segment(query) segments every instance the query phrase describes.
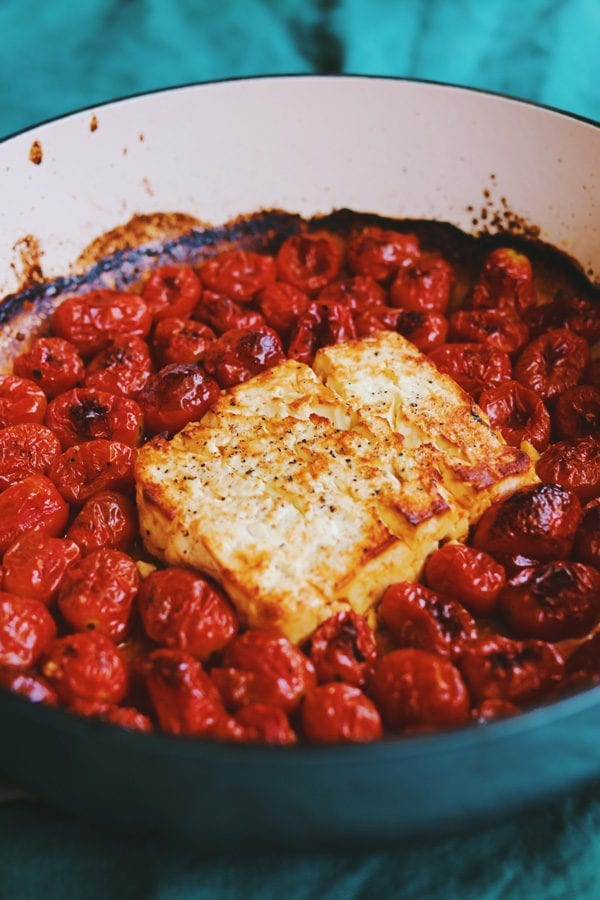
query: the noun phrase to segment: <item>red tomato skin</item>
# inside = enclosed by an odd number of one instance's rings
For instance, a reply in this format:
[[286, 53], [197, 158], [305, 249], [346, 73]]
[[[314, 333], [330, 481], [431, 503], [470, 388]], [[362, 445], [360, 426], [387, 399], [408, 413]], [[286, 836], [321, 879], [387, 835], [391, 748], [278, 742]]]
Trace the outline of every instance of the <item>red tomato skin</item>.
[[134, 398], [145, 386], [151, 374], [151, 360], [147, 344], [142, 338], [127, 335], [115, 338], [110, 345], [94, 356], [85, 369], [85, 387], [118, 395]]
[[173, 364], [194, 364], [202, 361], [209, 345], [215, 338], [215, 334], [213, 330], [201, 322], [177, 317], [164, 317], [157, 323], [152, 336], [152, 348], [154, 356], [160, 368]]
[[86, 718], [96, 718], [104, 722], [124, 728], [128, 730], [149, 733], [154, 730], [150, 718], [132, 707], [121, 706], [101, 700], [77, 699], [69, 704], [69, 711]]
[[489, 309], [483, 308], [471, 310], [459, 310], [452, 315], [449, 320], [449, 341], [476, 342], [483, 343], [493, 348], [509, 354], [514, 354], [524, 347], [529, 339], [529, 328], [511, 309]]
[[510, 309], [521, 315], [536, 303], [536, 297], [531, 263], [525, 255], [511, 248], [499, 247], [492, 251], [485, 259], [478, 281], [473, 290], [471, 301], [473, 308], [487, 308]]
[[430, 555], [426, 561], [424, 571], [424, 580], [431, 590], [439, 594], [455, 598], [474, 616], [488, 616], [496, 610], [498, 598], [506, 580], [504, 568], [487, 553], [462, 544], [448, 543]]
[[339, 239], [326, 232], [294, 234], [284, 240], [276, 256], [276, 270], [278, 279], [291, 284], [312, 296], [337, 278], [340, 272], [342, 261], [342, 251]]
[[157, 644], [189, 653], [202, 661], [207, 660], [215, 653], [222, 651], [237, 633], [237, 618], [229, 602], [221, 590], [205, 578], [189, 570], [174, 567], [156, 571], [143, 580], [138, 596], [137, 605], [146, 634]]
[[526, 387], [537, 392], [544, 401], [552, 400], [567, 389], [579, 384], [583, 379], [590, 360], [590, 350], [586, 340], [563, 328], [548, 331], [532, 341], [523, 349], [514, 366], [514, 378]]
[[575, 538], [574, 555], [577, 560], [587, 565], [593, 566], [600, 570], [600, 497], [586, 505]]
[[391, 730], [400, 730], [413, 727], [449, 728], [461, 725], [469, 719], [469, 700], [467, 689], [459, 671], [450, 661], [424, 650], [412, 648], [403, 648], [386, 654], [378, 660], [370, 686], [370, 693], [385, 723]]
[[564, 662], [557, 650], [550, 644], [536, 640], [517, 641], [497, 635], [489, 638], [480, 638], [465, 649], [460, 661], [461, 671], [475, 702], [479, 704], [487, 700], [505, 700], [518, 705], [531, 703], [543, 696], [561, 680], [564, 670]]
[[552, 417], [555, 430], [559, 438], [572, 441], [589, 435], [600, 434], [600, 389], [588, 384], [573, 387], [568, 389], [558, 396]]
[[567, 658], [566, 669], [568, 675], [572, 676], [579, 673], [594, 683], [600, 683], [600, 632], [598, 632], [578, 645], [571, 655]]
[[484, 725], [490, 722], [498, 719], [510, 717], [521, 713], [520, 708], [509, 701], [500, 699], [487, 699], [482, 701], [480, 705], [472, 710], [472, 719], [480, 725]]
[[59, 701], [56, 692], [45, 679], [41, 676], [18, 672], [8, 672], [0, 675], [0, 684], [11, 692], [22, 696], [34, 703], [41, 703], [53, 707], [58, 706]]
[[172, 435], [190, 422], [199, 420], [220, 395], [219, 387], [214, 378], [197, 365], [181, 364], [167, 365], [153, 375], [144, 389], [138, 396], [138, 401], [143, 411], [146, 432], [151, 435], [166, 432]]
[[32, 531], [49, 536], [57, 536], [63, 532], [68, 520], [69, 508], [51, 481], [45, 475], [29, 475], [23, 480], [12, 485], [0, 494], [0, 553], [5, 552], [11, 544], [26, 532]]
[[248, 380], [255, 375], [282, 362], [285, 356], [281, 340], [277, 333], [266, 326], [238, 329], [226, 332], [213, 342], [207, 350], [204, 361], [205, 368], [216, 380], [221, 388], [227, 389]]
[[87, 500], [72, 522], [67, 531], [66, 537], [78, 545], [83, 556], [97, 549], [115, 549], [128, 552], [138, 533], [137, 511], [135, 505], [128, 497], [115, 491], [99, 491]]
[[390, 288], [390, 306], [416, 311], [434, 312], [444, 314], [448, 308], [452, 294], [455, 278], [452, 267], [443, 257], [436, 253], [423, 253], [415, 260], [401, 267]]
[[53, 619], [44, 605], [36, 600], [18, 596], [6, 591], [0, 591], [0, 671], [4, 669], [11, 672], [28, 670], [37, 662], [56, 635], [56, 627]]
[[142, 297], [146, 303], [154, 322], [173, 316], [185, 318], [190, 315], [201, 297], [202, 289], [201, 283], [195, 272], [190, 268], [182, 266], [167, 265], [156, 268], [152, 271], [142, 290]]
[[126, 694], [128, 683], [128, 675], [125, 663], [117, 647], [108, 637], [96, 630], [68, 635], [54, 640], [48, 647], [42, 662], [42, 673], [56, 691], [61, 701], [68, 705], [82, 701], [102, 701], [119, 704]]
[[291, 745], [297, 743], [297, 736], [292, 728], [284, 711], [279, 707], [261, 703], [252, 703], [241, 708], [235, 713], [234, 720], [236, 724], [242, 730], [236, 740], [246, 743], [260, 743], [274, 745]]
[[61, 337], [41, 337], [34, 341], [29, 350], [14, 359], [13, 370], [15, 375], [34, 381], [43, 391], [49, 399], [78, 385], [84, 378], [84, 364], [75, 346]]
[[593, 344], [600, 339], [600, 310], [597, 303], [582, 297], [573, 296], [566, 292], [560, 290], [552, 301], [527, 309], [523, 317], [530, 328], [532, 336], [536, 337], [551, 329], [566, 328]]
[[133, 448], [120, 442], [103, 439], [96, 439], [72, 446], [58, 457], [50, 468], [48, 475], [66, 501], [73, 504], [81, 504], [97, 493], [104, 490], [115, 490], [121, 492], [128, 492], [134, 489], [134, 477], [133, 470], [135, 454]]
[[374, 634], [364, 618], [351, 610], [343, 610], [331, 616], [320, 625], [312, 635], [310, 647], [310, 658], [320, 683], [340, 681], [359, 687], [364, 686], [369, 678], [377, 656], [377, 646]]
[[54, 334], [71, 342], [83, 357], [89, 357], [103, 350], [114, 340], [123, 335], [146, 337], [150, 329], [152, 319], [149, 308], [142, 298], [132, 293], [103, 289], [97, 289], [81, 295], [66, 298], [54, 312], [51, 323]]
[[355, 311], [384, 306], [387, 298], [386, 292], [375, 279], [367, 275], [357, 275], [336, 281], [324, 287], [318, 295], [318, 302], [338, 302]]
[[317, 350], [321, 347], [345, 342], [356, 338], [356, 331], [351, 310], [345, 305], [334, 302], [315, 302], [310, 304], [306, 311], [299, 319], [291, 338], [288, 350], [288, 358], [311, 365]]
[[65, 574], [58, 596], [58, 606], [65, 620], [78, 632], [90, 632], [94, 630], [114, 641], [123, 639], [129, 629], [133, 603], [140, 586], [140, 578], [136, 565], [128, 555], [115, 549], [107, 548], [93, 551], [71, 566]]
[[59, 455], [61, 451], [60, 443], [51, 430], [38, 423], [22, 423], [17, 425], [8, 426], [0, 430], [0, 491], [30, 475], [37, 474], [46, 474], [53, 463]]
[[308, 308], [310, 300], [306, 293], [293, 285], [285, 282], [276, 281], [266, 286], [259, 294], [257, 300], [258, 306], [266, 324], [277, 332], [283, 340], [287, 341], [296, 325], [299, 318]]
[[140, 406], [132, 399], [110, 393], [89, 388], [75, 388], [56, 397], [48, 406], [45, 419], [45, 423], [59, 439], [64, 450], [88, 440], [103, 439], [126, 444], [133, 447], [138, 446], [141, 440], [143, 425], [143, 415]]
[[245, 250], [232, 250], [220, 253], [203, 263], [199, 272], [202, 284], [211, 291], [228, 296], [235, 301], [241, 303], [246, 303], [252, 300], [259, 291], [275, 280], [275, 262], [272, 257]]
[[428, 353], [445, 343], [449, 324], [443, 315], [434, 312], [416, 311], [383, 306], [369, 308], [358, 312], [355, 316], [355, 325], [357, 337], [365, 337], [383, 330], [389, 330], [397, 332], [409, 340], [423, 353]]
[[431, 360], [441, 372], [449, 375], [468, 393], [477, 401], [483, 391], [510, 380], [512, 375], [512, 366], [509, 356], [504, 352], [490, 348], [483, 344], [475, 343], [456, 343], [439, 346], [429, 354]]
[[347, 262], [352, 273], [360, 275], [367, 275], [379, 282], [384, 282], [396, 274], [402, 266], [408, 265], [417, 259], [421, 253], [418, 239], [414, 234], [397, 232], [392, 230], [388, 230], [375, 226], [367, 226], [350, 239], [347, 249]]
[[14, 375], [0, 375], [0, 428], [23, 423], [43, 423], [47, 405], [47, 399], [45, 394], [42, 390], [34, 381]]
[[304, 735], [310, 742], [323, 744], [340, 743], [364, 743], [377, 740], [382, 736], [382, 724], [380, 714], [371, 700], [357, 687], [346, 683], [335, 682], [320, 685], [310, 690], [305, 697], [302, 707], [302, 728]]
[[177, 650], [161, 649], [152, 652], [144, 661], [143, 666], [146, 686], [153, 708], [162, 730], [167, 733], [200, 737], [210, 736], [219, 723], [226, 716], [216, 689], [198, 661], [189, 654]]
[[520, 447], [523, 441], [529, 441], [540, 453], [547, 448], [550, 438], [551, 422], [549, 413], [543, 401], [536, 392], [513, 380], [509, 380], [482, 392], [478, 400], [479, 405], [489, 417], [491, 425], [499, 430], [503, 437], [510, 446]]
[[536, 463], [536, 472], [541, 479], [555, 483], [577, 495], [583, 505], [600, 496], [600, 434], [594, 434], [572, 441], [560, 441], [550, 446], [542, 455]]
[[41, 602], [48, 606], [54, 601], [66, 571], [74, 563], [78, 561], [81, 555], [79, 548], [73, 541], [32, 532], [23, 534], [18, 540], [7, 549], [3, 559], [4, 581], [4, 589], [9, 592]]
[[218, 336], [235, 329], [258, 328], [267, 324], [262, 314], [254, 309], [243, 306], [230, 298], [214, 292], [205, 290], [202, 298], [195, 308], [192, 318], [211, 328]]

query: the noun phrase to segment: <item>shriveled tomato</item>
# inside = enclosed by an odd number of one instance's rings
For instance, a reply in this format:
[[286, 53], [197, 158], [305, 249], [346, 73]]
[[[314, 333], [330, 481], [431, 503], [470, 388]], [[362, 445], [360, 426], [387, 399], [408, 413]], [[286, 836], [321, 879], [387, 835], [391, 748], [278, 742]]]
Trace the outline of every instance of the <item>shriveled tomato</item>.
[[144, 389], [137, 398], [143, 412], [146, 431], [150, 434], [156, 434], [163, 431], [173, 434], [190, 422], [200, 419], [220, 395], [219, 386], [213, 377], [197, 365], [183, 364], [173, 364], [164, 367], [152, 376]]
[[292, 335], [288, 351], [288, 357], [310, 365], [317, 350], [321, 347], [344, 342], [357, 337], [351, 310], [345, 305], [335, 302], [329, 302], [325, 303], [318, 301], [310, 304], [305, 313], [299, 318], [295, 329]]
[[43, 603], [33, 599], [26, 598], [4, 591], [0, 591], [0, 670], [18, 671], [30, 669], [39, 659], [56, 635], [56, 627], [53, 619]]
[[572, 676], [578, 674], [583, 675], [585, 679], [594, 684], [600, 683], [600, 632], [599, 631], [587, 640], [581, 643], [568, 658], [566, 665], [567, 675]]
[[34, 341], [29, 350], [16, 357], [13, 366], [13, 370], [15, 375], [34, 381], [44, 392], [48, 398], [52, 398], [58, 394], [75, 387], [84, 379], [84, 364], [77, 350], [73, 344], [60, 337], [41, 337]]
[[135, 397], [145, 386], [151, 374], [151, 360], [147, 344], [142, 338], [127, 335], [115, 338], [110, 345], [93, 357], [85, 369], [85, 387], [128, 397]]
[[434, 592], [456, 599], [475, 616], [488, 616], [495, 610], [500, 592], [505, 582], [505, 569], [486, 553], [461, 543], [448, 543], [430, 555], [425, 563], [424, 578], [427, 584]]
[[244, 303], [252, 300], [255, 295], [268, 284], [275, 280], [275, 262], [272, 257], [245, 250], [233, 250], [220, 253], [204, 262], [200, 268], [199, 273], [203, 285], [210, 290], [227, 296], [238, 302]]
[[14, 375], [0, 375], [0, 427], [30, 422], [37, 423], [43, 422], [47, 406], [47, 398], [42, 389], [32, 380]]
[[566, 390], [578, 384], [582, 381], [590, 359], [590, 354], [588, 342], [567, 329], [562, 328], [548, 331], [528, 344], [521, 353], [514, 366], [514, 378], [525, 386], [536, 391], [543, 400], [551, 400]]
[[214, 653], [222, 650], [237, 634], [237, 621], [235, 613], [223, 592], [211, 582], [197, 573], [179, 567], [169, 567], [152, 573], [143, 581], [139, 593], [137, 603], [144, 628], [149, 637], [157, 643], [167, 647], [184, 651], [201, 660], [206, 660]]
[[0, 496], [0, 553], [4, 552], [10, 545], [26, 532], [30, 531], [50, 536], [58, 536], [64, 529], [68, 521], [69, 508], [53, 484], [45, 475], [33, 474], [7, 488]]
[[357, 337], [365, 337], [383, 330], [395, 331], [408, 339], [423, 353], [428, 353], [445, 342], [448, 329], [448, 323], [444, 316], [438, 313], [400, 309], [384, 306], [369, 308], [356, 313], [354, 318]]
[[568, 440], [573, 440], [593, 434], [600, 434], [600, 389], [588, 384], [572, 387], [563, 392], [557, 399], [553, 414], [553, 424], [559, 437]]
[[484, 262], [479, 278], [472, 292], [471, 302], [473, 307], [506, 308], [522, 313], [535, 304], [536, 296], [531, 263], [527, 256], [511, 248], [499, 247], [489, 253]]
[[386, 292], [375, 279], [368, 275], [356, 275], [351, 277], [338, 280], [324, 287], [320, 292], [318, 298], [319, 302], [338, 302], [348, 306], [351, 310], [356, 311], [385, 305], [387, 298]]
[[460, 310], [452, 315], [449, 320], [449, 337], [450, 341], [479, 342], [509, 354], [515, 353], [525, 346], [529, 338], [529, 328], [517, 315], [512, 309], [484, 309]]
[[484, 390], [489, 389], [511, 379], [512, 368], [509, 356], [502, 351], [494, 349], [479, 343], [456, 343], [439, 346], [429, 354], [430, 358], [441, 372], [448, 374], [466, 391], [476, 400]]
[[221, 335], [228, 331], [235, 329], [258, 328], [267, 324], [262, 314], [255, 309], [243, 306], [230, 298], [205, 289], [201, 300], [194, 309], [193, 318], [211, 328], [216, 334]]
[[414, 311], [445, 313], [450, 301], [455, 278], [452, 266], [438, 253], [422, 253], [418, 258], [401, 267], [390, 288], [390, 302], [391, 306]]
[[199, 362], [203, 359], [209, 343], [215, 339], [215, 334], [211, 328], [201, 322], [175, 317], [167, 317], [162, 319], [157, 323], [152, 336], [152, 347], [154, 355], [160, 367], [172, 364], [186, 363], [191, 364]]
[[134, 450], [126, 444], [104, 439], [96, 439], [72, 446], [58, 457], [49, 469], [48, 476], [54, 483], [65, 500], [71, 503], [83, 503], [96, 493], [103, 490], [130, 491], [134, 485], [133, 465], [134, 461]]
[[509, 380], [483, 391], [478, 400], [479, 405], [489, 417], [491, 425], [499, 430], [503, 437], [509, 445], [519, 447], [523, 441], [528, 441], [541, 453], [549, 444], [551, 419], [543, 400], [536, 392], [513, 380]]
[[276, 281], [268, 285], [259, 293], [257, 303], [267, 325], [275, 330], [286, 341], [295, 327], [299, 318], [306, 310], [310, 302], [308, 295], [303, 291], [289, 283]]
[[167, 317], [176, 316], [185, 317], [190, 315], [200, 298], [202, 290], [200, 281], [192, 269], [184, 266], [165, 265], [153, 270], [143, 287], [142, 296], [147, 305], [153, 320], [158, 321]]
[[0, 429], [0, 491], [30, 475], [37, 474], [46, 474], [61, 452], [60, 442], [51, 430], [38, 423], [21, 423]]
[[390, 630], [400, 647], [416, 647], [442, 656], [453, 657], [460, 655], [464, 642], [476, 636], [475, 622], [465, 608], [452, 597], [443, 597], [419, 583], [405, 581], [391, 584], [384, 592], [379, 609], [380, 617]]
[[596, 498], [585, 506], [575, 539], [574, 554], [576, 559], [585, 564], [593, 566], [600, 570], [600, 498]]
[[97, 492], [87, 500], [70, 525], [66, 536], [78, 545], [83, 555], [102, 548], [109, 548], [124, 551], [129, 550], [138, 533], [138, 527], [136, 507], [128, 497], [115, 491], [106, 490]]
[[129, 730], [147, 733], [153, 731], [153, 725], [149, 717], [140, 712], [135, 707], [121, 706], [101, 700], [77, 699], [69, 704], [70, 711], [86, 718], [94, 718]]
[[594, 627], [600, 618], [600, 571], [580, 563], [557, 561], [526, 569], [509, 580], [502, 591], [500, 604], [503, 615], [517, 637], [534, 638], [552, 642], [583, 636]]
[[536, 465], [536, 471], [540, 478], [560, 485], [576, 494], [584, 504], [600, 495], [600, 434], [595, 434], [572, 441], [560, 441], [550, 446], [542, 455]]
[[318, 680], [322, 683], [341, 681], [361, 687], [367, 682], [377, 655], [377, 646], [374, 634], [364, 618], [351, 610], [343, 610], [326, 619], [313, 633], [310, 646], [310, 658], [315, 668]]
[[325, 232], [294, 234], [284, 240], [276, 256], [276, 267], [278, 278], [282, 281], [289, 283], [312, 295], [336, 279], [340, 272], [342, 260], [342, 249], [337, 237]]
[[398, 232], [390, 229], [385, 229], [375, 226], [367, 226], [350, 239], [347, 249], [347, 260], [350, 270], [356, 274], [370, 276], [379, 282], [385, 281], [392, 276], [396, 274], [401, 267], [409, 264], [418, 258], [420, 254], [420, 248], [418, 239], [414, 234]]
[[54, 600], [67, 569], [80, 558], [81, 554], [78, 546], [73, 541], [32, 532], [23, 534], [6, 552], [3, 559], [4, 581], [5, 590], [15, 594], [37, 600], [48, 605]]
[[281, 341], [276, 332], [266, 326], [260, 326], [255, 328], [245, 328], [226, 332], [211, 344], [207, 350], [204, 361], [207, 372], [213, 375], [222, 388], [232, 387], [277, 364], [285, 358]]
[[505, 718], [520, 714], [521, 710], [517, 705], [506, 700], [497, 698], [483, 700], [480, 705], [474, 708], [472, 712], [472, 719], [481, 725], [498, 719]]
[[42, 673], [56, 691], [61, 701], [67, 704], [75, 703], [81, 700], [104, 701], [117, 704], [121, 702], [127, 690], [128, 678], [127, 668], [117, 646], [107, 637], [97, 630], [69, 635], [56, 639], [48, 646], [42, 665]]
[[225, 714], [218, 692], [199, 662], [191, 655], [179, 650], [159, 649], [151, 653], [143, 663], [143, 669], [147, 691], [162, 730], [168, 733], [195, 736], [206, 736], [211, 734]]
[[532, 336], [536, 337], [551, 329], [566, 328], [593, 344], [600, 339], [600, 306], [585, 297], [580, 297], [561, 290], [556, 295], [552, 301], [529, 309], [524, 313], [524, 318], [531, 330]]
[[137, 568], [131, 557], [115, 549], [100, 549], [92, 552], [70, 567], [65, 574], [58, 596], [58, 606], [66, 621], [77, 631], [96, 631], [114, 640], [119, 640], [128, 632], [133, 602], [139, 588], [140, 580]]
[[465, 650], [460, 661], [460, 668], [472, 696], [477, 703], [499, 699], [518, 704], [530, 704], [550, 691], [561, 679], [564, 669], [563, 659], [552, 645], [542, 641], [534, 640], [517, 641], [497, 635], [472, 642]]
[[555, 484], [536, 484], [521, 488], [508, 497], [496, 501], [482, 516], [475, 528], [472, 540], [473, 546], [487, 552], [504, 565], [509, 564], [518, 556], [541, 562], [548, 562], [569, 557], [578, 525], [582, 514], [581, 505], [576, 495]]
[[87, 440], [102, 439], [114, 441], [135, 447], [139, 444], [142, 436], [143, 418], [141, 407], [134, 400], [111, 393], [90, 388], [75, 388], [56, 397], [48, 406], [44, 423], [59, 437], [63, 450]]
[[41, 703], [49, 706], [56, 707], [59, 701], [57, 693], [51, 686], [42, 676], [23, 673], [21, 672], [13, 672], [0, 675], [0, 684], [11, 692], [22, 696], [34, 703]]
[[467, 689], [459, 671], [449, 660], [421, 649], [405, 648], [387, 653], [378, 660], [370, 686], [370, 693], [386, 724], [391, 729], [400, 730], [417, 726], [436, 728], [447, 728], [463, 724], [469, 717], [469, 699]]
[[261, 703], [253, 703], [238, 709], [234, 716], [235, 723], [242, 728], [238, 740], [245, 742], [270, 744], [275, 745], [288, 745], [297, 743], [297, 737], [289, 722], [288, 718], [283, 710], [279, 707]]
[[340, 682], [319, 685], [309, 691], [302, 705], [302, 728], [305, 738], [314, 743], [364, 743], [379, 739], [382, 734], [382, 726], [380, 714], [371, 700], [356, 686]]
[[76, 296], [66, 298], [55, 311], [52, 317], [53, 333], [71, 342], [82, 356], [90, 356], [102, 350], [118, 337], [124, 335], [145, 337], [150, 329], [152, 318], [148, 306], [144, 300], [136, 294], [114, 290], [98, 289]]

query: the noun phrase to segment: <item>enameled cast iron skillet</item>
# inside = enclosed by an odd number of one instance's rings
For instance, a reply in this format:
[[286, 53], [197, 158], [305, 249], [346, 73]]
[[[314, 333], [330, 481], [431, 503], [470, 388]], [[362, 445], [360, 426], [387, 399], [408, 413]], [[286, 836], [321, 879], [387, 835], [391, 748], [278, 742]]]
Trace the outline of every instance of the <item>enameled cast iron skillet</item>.
[[[592, 280], [600, 280], [600, 129], [598, 124], [499, 96], [435, 84], [359, 77], [325, 78], [312, 76], [227, 82], [187, 87], [133, 98], [72, 115], [17, 135], [0, 145], [0, 295], [20, 294], [0, 306], [0, 357], [10, 353], [14, 334], [52, 306], [57, 291], [76, 289], [82, 278], [101, 282], [117, 264], [131, 264], [123, 243], [156, 236], [162, 220], [149, 214], [180, 211], [216, 226], [259, 209], [279, 209], [311, 216], [344, 207], [399, 218], [438, 219], [472, 232], [482, 228], [532, 231], [572, 256]], [[375, 845], [475, 824], [590, 784], [600, 777], [600, 687], [511, 719], [445, 734], [385, 740], [368, 746], [290, 747], [235, 746], [129, 732], [34, 704], [0, 691], [0, 773], [63, 809], [116, 828], [161, 830], [208, 848], [244, 849], [260, 844], [288, 846]], [[137, 225], [91, 253], [81, 252], [96, 237], [140, 213]], [[19, 294], [25, 274], [34, 281]], [[40, 270], [52, 286], [39, 287]], [[118, 246], [122, 255], [105, 259]]]

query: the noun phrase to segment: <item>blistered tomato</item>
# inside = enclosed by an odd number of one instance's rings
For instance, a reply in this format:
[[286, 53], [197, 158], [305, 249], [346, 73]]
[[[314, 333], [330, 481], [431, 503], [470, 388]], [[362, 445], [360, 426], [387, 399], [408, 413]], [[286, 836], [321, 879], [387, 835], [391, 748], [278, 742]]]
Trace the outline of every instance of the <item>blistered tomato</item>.
[[0, 427], [30, 422], [39, 423], [43, 422], [47, 406], [47, 398], [42, 389], [32, 380], [14, 375], [0, 375]]
[[312, 295], [336, 279], [341, 269], [342, 255], [340, 244], [337, 238], [325, 232], [305, 233], [294, 235], [284, 240], [277, 254], [276, 261], [277, 273], [280, 280], [287, 282]]
[[48, 476], [54, 483], [65, 500], [71, 503], [83, 503], [94, 494], [103, 490], [130, 491], [134, 485], [133, 467], [134, 459], [134, 450], [126, 444], [104, 439], [96, 439], [72, 446], [58, 457], [50, 468]]
[[238, 329], [226, 332], [209, 346], [205, 355], [204, 362], [207, 372], [214, 376], [222, 388], [229, 388], [245, 381], [280, 362], [285, 358], [282, 343], [276, 332], [266, 326]]
[[375, 226], [370, 226], [364, 228], [350, 239], [347, 250], [347, 259], [349, 267], [354, 274], [367, 275], [379, 282], [384, 281], [396, 274], [402, 266], [408, 265], [417, 259], [420, 254], [420, 248], [418, 240], [414, 234], [397, 232], [390, 229], [385, 229]]
[[109, 346], [95, 355], [85, 368], [85, 387], [133, 398], [144, 388], [151, 374], [151, 363], [149, 351], [145, 341], [135, 336], [122, 336], [114, 339]]
[[133, 502], [127, 497], [115, 491], [99, 491], [89, 498], [70, 524], [66, 536], [78, 545], [83, 555], [102, 548], [129, 551], [138, 533], [137, 511]]
[[443, 257], [436, 253], [423, 253], [415, 260], [401, 267], [390, 288], [390, 302], [392, 306], [409, 310], [445, 313], [450, 301], [455, 278], [452, 267]]
[[168, 733], [195, 736], [204, 736], [212, 734], [219, 721], [226, 716], [217, 691], [197, 660], [189, 654], [177, 650], [161, 649], [152, 652], [144, 661], [142, 665], [147, 690], [153, 707], [162, 730]]
[[75, 388], [56, 397], [48, 406], [44, 423], [54, 431], [64, 449], [88, 440], [103, 439], [120, 442], [135, 447], [140, 443], [143, 425], [143, 417], [141, 408], [134, 400], [118, 395], [90, 388]]
[[466, 391], [477, 400], [483, 391], [511, 379], [512, 368], [509, 356], [502, 351], [491, 348], [484, 344], [476, 343], [456, 343], [439, 346], [430, 353], [430, 358], [441, 372], [448, 374]]
[[45, 475], [31, 475], [7, 488], [0, 496], [0, 553], [4, 551], [23, 534], [29, 531], [51, 536], [56, 536], [62, 533], [67, 523], [69, 512], [69, 506], [63, 499], [52, 482]]
[[434, 592], [456, 599], [474, 615], [479, 616], [490, 615], [495, 609], [500, 592], [505, 582], [504, 568], [486, 553], [460, 543], [448, 543], [428, 557], [424, 570], [424, 580]]
[[126, 665], [118, 649], [111, 640], [99, 632], [93, 631], [69, 635], [55, 640], [48, 647], [42, 663], [42, 673], [56, 691], [62, 702], [69, 704], [81, 700], [96, 700], [119, 704], [125, 695], [128, 681]]
[[144, 337], [149, 333], [152, 319], [148, 306], [142, 298], [132, 293], [111, 290], [99, 289], [77, 296], [66, 298], [55, 311], [52, 317], [52, 327], [54, 334], [67, 340], [84, 356], [90, 356], [104, 349], [115, 339], [123, 335]]
[[310, 658], [315, 668], [318, 680], [322, 683], [340, 681], [361, 687], [367, 682], [377, 656], [377, 647], [374, 634], [364, 618], [350, 610], [345, 610], [331, 616], [316, 629], [312, 636], [310, 646]]
[[259, 254], [254, 252], [241, 250], [231, 250], [216, 255], [202, 264], [200, 271], [200, 277], [204, 286], [210, 290], [227, 296], [236, 301], [244, 303], [249, 301], [264, 287], [275, 280], [275, 263], [272, 257]]
[[145, 388], [138, 396], [138, 401], [143, 411], [145, 427], [148, 434], [156, 434], [163, 431], [173, 434], [190, 422], [200, 419], [220, 395], [218, 383], [199, 366], [188, 364], [173, 364], [164, 367], [151, 377]]
[[47, 605], [53, 602], [67, 569], [80, 558], [81, 554], [78, 546], [73, 541], [32, 532], [23, 534], [6, 552], [3, 559], [4, 587], [9, 592], [40, 601]]
[[512, 379], [482, 392], [478, 400], [479, 405], [489, 417], [491, 425], [498, 429], [508, 444], [519, 447], [523, 441], [529, 441], [540, 453], [547, 447], [550, 436], [550, 416], [543, 401], [537, 393]]
[[192, 269], [181, 266], [166, 265], [153, 270], [143, 287], [142, 296], [147, 305], [153, 320], [158, 321], [171, 316], [178, 316], [185, 317], [191, 314], [201, 295], [202, 290], [200, 281]]
[[56, 635], [55, 623], [44, 604], [36, 600], [18, 596], [5, 591], [0, 591], [0, 670], [18, 671], [30, 669], [39, 659]]
[[33, 381], [39, 385], [49, 399], [76, 386], [84, 379], [84, 367], [82, 359], [73, 344], [63, 338], [57, 337], [42, 337], [34, 341], [29, 350], [15, 358], [13, 368], [14, 374]]
[[344, 683], [332, 683], [321, 685], [309, 691], [302, 705], [302, 728], [305, 738], [314, 743], [363, 743], [376, 740], [382, 736], [382, 725], [379, 713], [372, 701], [357, 687]]
[[60, 442], [51, 430], [38, 423], [22, 423], [0, 429], [0, 491], [30, 475], [37, 474], [46, 474], [61, 452]]

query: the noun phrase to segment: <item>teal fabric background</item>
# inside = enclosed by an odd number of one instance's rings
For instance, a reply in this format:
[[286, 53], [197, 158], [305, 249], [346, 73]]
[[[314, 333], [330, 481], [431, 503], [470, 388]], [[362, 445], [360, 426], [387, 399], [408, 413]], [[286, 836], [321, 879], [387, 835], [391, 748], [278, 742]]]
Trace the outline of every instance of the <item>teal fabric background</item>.
[[[88, 0], [79, 4], [63, 0], [4, 0], [0, 4], [0, 137], [71, 110], [134, 92], [224, 77], [300, 72], [350, 72], [417, 77], [481, 87], [548, 104], [600, 120], [600, 3], [596, 0], [352, 0], [176, 0]], [[600, 897], [600, 787], [581, 797], [566, 797], [545, 808], [481, 832], [375, 852], [289, 856], [277, 854], [212, 858], [161, 839], [123, 838], [71, 820], [28, 800], [15, 800], [0, 805], [0, 898], [124, 898], [330, 898], [393, 897], [472, 900], [503, 898], [595, 900]]]

